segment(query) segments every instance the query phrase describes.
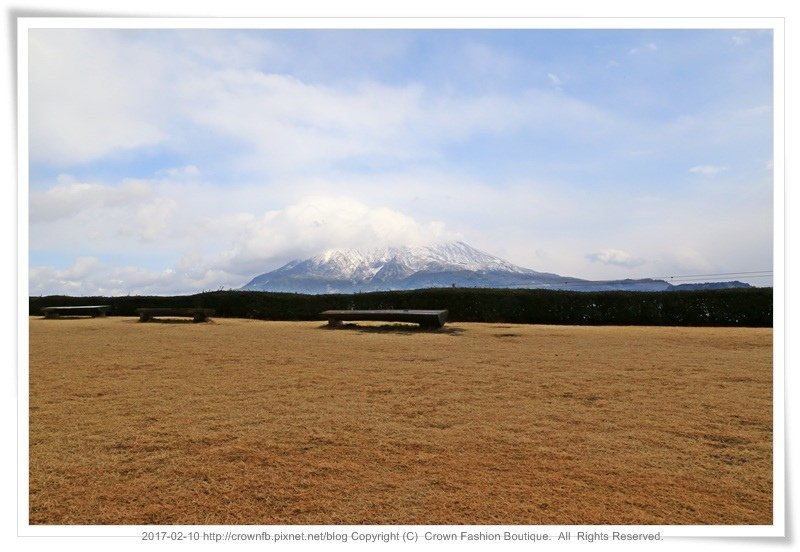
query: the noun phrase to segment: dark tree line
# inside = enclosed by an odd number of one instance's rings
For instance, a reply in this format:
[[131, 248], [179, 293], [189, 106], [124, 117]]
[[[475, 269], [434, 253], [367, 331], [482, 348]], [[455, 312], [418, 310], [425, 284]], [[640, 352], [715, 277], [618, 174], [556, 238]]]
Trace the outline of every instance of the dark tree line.
[[521, 289], [438, 288], [407, 291], [379, 292], [342, 295], [312, 295], [243, 291], [215, 291], [183, 296], [145, 296], [89, 297], [53, 296], [29, 297], [30, 315], [38, 315], [42, 306], [111, 305], [109, 316], [135, 316], [135, 309], [141, 307], [201, 307], [215, 309], [217, 317], [249, 318], [269, 320], [318, 320], [320, 312], [330, 309], [448, 309], [450, 321], [582, 325], [736, 326], [753, 327], [771, 327], [773, 323], [773, 288], [729, 289], [658, 292], [579, 292]]

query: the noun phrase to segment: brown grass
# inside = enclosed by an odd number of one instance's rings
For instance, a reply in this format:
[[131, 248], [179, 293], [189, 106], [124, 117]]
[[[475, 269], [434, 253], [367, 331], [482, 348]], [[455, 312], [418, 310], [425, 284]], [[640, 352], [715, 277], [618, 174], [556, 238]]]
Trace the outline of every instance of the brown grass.
[[30, 318], [30, 524], [772, 524], [772, 330], [766, 329], [523, 326], [488, 324], [449, 324], [441, 332], [419, 332], [399, 327], [352, 326], [332, 331], [321, 324], [218, 319], [206, 324], [143, 324], [128, 318], [49, 320]]

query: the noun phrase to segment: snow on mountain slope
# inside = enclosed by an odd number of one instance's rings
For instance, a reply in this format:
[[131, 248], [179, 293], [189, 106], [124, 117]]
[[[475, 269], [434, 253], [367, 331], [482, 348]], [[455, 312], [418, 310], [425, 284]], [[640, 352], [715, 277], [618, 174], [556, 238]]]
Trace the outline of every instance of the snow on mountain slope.
[[367, 250], [350, 249], [346, 250], [330, 250], [301, 263], [304, 270], [310, 274], [333, 276], [346, 279], [368, 279], [381, 272], [391, 272], [397, 275], [408, 275], [425, 270], [435, 270], [504, 271], [522, 273], [532, 273], [532, 271], [516, 266], [500, 258], [479, 251], [462, 242], [451, 242], [438, 245], [390, 247]]

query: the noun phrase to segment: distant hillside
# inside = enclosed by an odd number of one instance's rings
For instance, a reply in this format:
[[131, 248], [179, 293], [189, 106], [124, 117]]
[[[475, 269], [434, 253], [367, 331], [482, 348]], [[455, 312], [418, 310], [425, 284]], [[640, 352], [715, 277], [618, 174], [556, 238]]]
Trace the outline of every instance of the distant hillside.
[[737, 289], [752, 288], [749, 284], [737, 281], [729, 281], [725, 282], [717, 282], [689, 283], [673, 285], [672, 290], [677, 291], [702, 290], [715, 289]]

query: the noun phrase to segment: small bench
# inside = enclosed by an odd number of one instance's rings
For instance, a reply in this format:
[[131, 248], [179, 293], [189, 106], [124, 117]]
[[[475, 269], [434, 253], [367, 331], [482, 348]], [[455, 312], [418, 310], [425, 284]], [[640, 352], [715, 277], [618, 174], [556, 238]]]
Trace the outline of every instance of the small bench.
[[448, 315], [448, 310], [329, 310], [321, 313], [320, 316], [327, 318], [330, 326], [339, 326], [344, 321], [379, 321], [416, 323], [425, 328], [441, 328], [446, 322]]
[[213, 309], [199, 308], [137, 308], [136, 311], [139, 316], [139, 321], [144, 322], [150, 321], [155, 317], [159, 316], [180, 317], [192, 317], [194, 322], [203, 322], [207, 321], [208, 317], [214, 315], [215, 311]]
[[54, 306], [41, 308], [41, 311], [45, 318], [58, 318], [63, 315], [72, 316], [81, 316], [102, 317], [106, 316], [106, 311], [111, 308], [110, 305], [85, 305], [81, 306]]

